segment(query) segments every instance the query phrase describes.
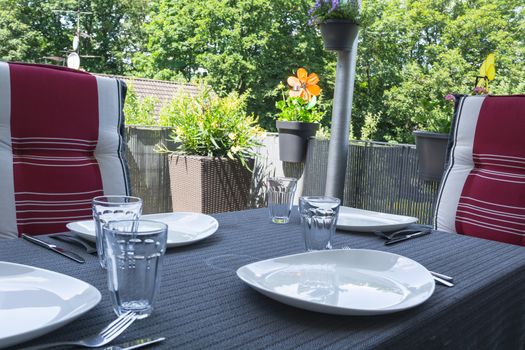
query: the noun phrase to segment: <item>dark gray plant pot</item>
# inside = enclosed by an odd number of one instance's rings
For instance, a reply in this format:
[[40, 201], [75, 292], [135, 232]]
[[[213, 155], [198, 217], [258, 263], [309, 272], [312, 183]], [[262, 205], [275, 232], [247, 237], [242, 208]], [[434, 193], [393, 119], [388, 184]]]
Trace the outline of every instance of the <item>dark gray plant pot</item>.
[[413, 134], [415, 137], [419, 166], [419, 174], [422, 179], [426, 181], [440, 181], [443, 175], [445, 168], [446, 159], [449, 135], [444, 133], [438, 133], [423, 131], [414, 131]]
[[277, 121], [276, 126], [279, 132], [279, 153], [281, 161], [294, 162], [303, 162], [305, 158], [308, 144], [308, 138], [313, 137], [319, 127], [319, 123], [309, 123], [294, 121]]
[[359, 26], [356, 24], [347, 20], [327, 20], [326, 22], [318, 24], [319, 26], [326, 50], [339, 51], [350, 51], [359, 31]]

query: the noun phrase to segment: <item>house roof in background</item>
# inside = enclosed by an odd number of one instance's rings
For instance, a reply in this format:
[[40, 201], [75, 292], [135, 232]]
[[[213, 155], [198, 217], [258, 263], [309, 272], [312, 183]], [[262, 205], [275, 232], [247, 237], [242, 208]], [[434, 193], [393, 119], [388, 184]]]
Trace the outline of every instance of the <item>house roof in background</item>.
[[168, 102], [181, 90], [188, 93], [193, 96], [198, 95], [198, 86], [194, 84], [186, 84], [169, 81], [141, 78], [126, 76], [122, 76], [102, 74], [96, 74], [96, 75], [116, 78], [125, 81], [126, 85], [132, 86], [138, 98], [143, 99], [146, 97], [153, 97], [158, 99], [159, 103], [156, 105], [154, 113], [156, 118], [158, 118], [161, 108]]

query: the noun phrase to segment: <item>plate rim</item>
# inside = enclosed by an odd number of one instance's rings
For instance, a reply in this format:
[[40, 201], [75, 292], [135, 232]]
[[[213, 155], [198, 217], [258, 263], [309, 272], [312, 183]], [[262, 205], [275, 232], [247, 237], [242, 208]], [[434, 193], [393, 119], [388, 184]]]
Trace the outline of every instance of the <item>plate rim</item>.
[[[385, 230], [385, 228], [391, 227], [391, 230], [395, 230], [402, 229], [409, 226], [409, 225], [417, 223], [419, 219], [415, 217], [389, 213], [373, 211], [364, 209], [345, 206], [341, 206], [340, 208], [344, 208], [359, 212], [363, 214], [380, 214], [392, 218], [404, 218], [407, 220], [402, 222], [392, 224], [372, 225], [363, 225], [359, 226], [353, 225], [344, 225], [337, 222], [335, 227], [340, 230], [359, 232], [371, 232], [379, 230]], [[341, 215], [341, 209], [338, 214]]]
[[95, 298], [93, 302], [83, 308], [77, 309], [74, 313], [69, 315], [69, 316], [32, 330], [11, 335], [4, 337], [0, 336], [0, 348], [8, 347], [32, 340], [57, 329], [66, 324], [71, 322], [90, 311], [98, 305], [102, 299], [101, 292], [93, 285], [81, 279], [59, 272], [29, 265], [4, 261], [0, 261], [0, 265], [4, 265], [19, 266], [39, 271], [68, 280], [76, 280], [86, 285], [90, 293], [94, 293]]
[[[255, 262], [241, 266], [235, 271], [238, 278], [250, 287], [276, 301], [298, 308], [305, 310], [327, 314], [351, 316], [367, 316], [380, 315], [398, 312], [416, 307], [427, 301], [435, 293], [435, 282], [427, 268], [415, 260], [399, 254], [380, 250], [368, 249], [333, 249], [327, 250], [305, 252], [275, 257]], [[335, 251], [340, 252], [348, 252], [355, 251], [379, 253], [403, 258], [409, 260], [424, 269], [427, 273], [431, 285], [431, 289], [426, 298], [414, 304], [399, 308], [369, 309], [355, 309], [332, 305], [319, 302], [310, 301], [275, 292], [261, 285], [252, 283], [241, 275], [240, 271], [243, 269], [248, 269], [250, 265], [253, 265], [277, 259], [316, 254], [328, 254]], [[289, 304], [275, 298], [275, 295], [290, 301]], [[304, 307], [300, 304], [312, 305], [313, 308]], [[327, 309], [320, 311], [319, 307]]]
[[[166, 215], [177, 214], [190, 214], [204, 216], [212, 219], [213, 225], [208, 229], [198, 234], [198, 238], [197, 238], [183, 242], [173, 242], [168, 241], [167, 246], [168, 248], [184, 246], [196, 243], [209, 237], [215, 233], [219, 228], [219, 224], [218, 220], [214, 217], [210, 215], [202, 213], [190, 212], [180, 212], [179, 211], [175, 212], [155, 213], [149, 214], [145, 214], [140, 217], [146, 219], [152, 216]], [[94, 242], [94, 234], [90, 234], [73, 229], [73, 225], [82, 222], [91, 222], [94, 220], [90, 219], [91, 220], [79, 220], [67, 223], [66, 226], [69, 231], [74, 232], [78, 234], [82, 237], [91, 241]]]

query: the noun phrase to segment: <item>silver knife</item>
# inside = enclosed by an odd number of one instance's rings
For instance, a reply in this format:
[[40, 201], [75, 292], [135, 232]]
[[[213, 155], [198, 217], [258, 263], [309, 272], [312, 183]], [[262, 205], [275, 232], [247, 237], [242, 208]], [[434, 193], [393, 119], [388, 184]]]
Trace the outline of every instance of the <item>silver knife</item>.
[[164, 337], [154, 339], [150, 338], [144, 338], [129, 342], [125, 343], [120, 346], [112, 346], [104, 348], [103, 350], [130, 350], [135, 349], [146, 346], [163, 341], [167, 338]]
[[77, 254], [70, 251], [65, 250], [53, 244], [48, 243], [44, 241], [28, 235], [24, 234], [20, 235], [25, 239], [35, 244], [39, 245], [69, 258], [79, 263], [85, 263], [85, 259], [80, 256]]
[[386, 241], [385, 244], [386, 245], [394, 244], [399, 242], [404, 241], [409, 239], [418, 237], [426, 235], [431, 233], [431, 231], [429, 230], [425, 230], [423, 231], [422, 231], [411, 234], [401, 237], [397, 237]]

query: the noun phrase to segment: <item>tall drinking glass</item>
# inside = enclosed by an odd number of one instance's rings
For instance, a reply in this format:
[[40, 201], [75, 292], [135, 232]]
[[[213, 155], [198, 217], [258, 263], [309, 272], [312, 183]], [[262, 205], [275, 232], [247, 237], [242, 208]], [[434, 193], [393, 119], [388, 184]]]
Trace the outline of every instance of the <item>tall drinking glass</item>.
[[288, 223], [290, 216], [295, 192], [297, 185], [297, 179], [288, 177], [270, 177], [268, 181], [268, 208], [271, 221], [279, 224]]
[[103, 226], [106, 250], [106, 260], [109, 292], [114, 311], [118, 316], [130, 310], [138, 314], [138, 318], [144, 318], [152, 314], [154, 299], [159, 289], [162, 260], [166, 249], [168, 228], [166, 224], [159, 222], [144, 220], [123, 220], [121, 221], [112, 221]]
[[131, 219], [129, 220], [139, 220], [142, 210], [142, 201], [139, 197], [123, 196], [101, 196], [93, 198], [92, 206], [96, 237], [96, 246], [100, 264], [105, 269], [105, 256], [103, 234], [102, 226], [110, 221]]
[[340, 199], [326, 196], [310, 196], [308, 197], [301, 197], [299, 203], [299, 209], [302, 219], [305, 247], [307, 251], [330, 249], [332, 248], [331, 241], [335, 232], [340, 203]]

